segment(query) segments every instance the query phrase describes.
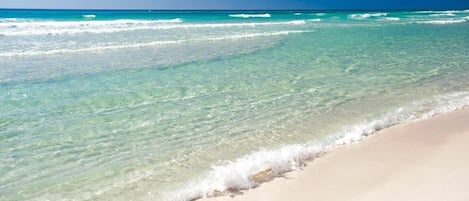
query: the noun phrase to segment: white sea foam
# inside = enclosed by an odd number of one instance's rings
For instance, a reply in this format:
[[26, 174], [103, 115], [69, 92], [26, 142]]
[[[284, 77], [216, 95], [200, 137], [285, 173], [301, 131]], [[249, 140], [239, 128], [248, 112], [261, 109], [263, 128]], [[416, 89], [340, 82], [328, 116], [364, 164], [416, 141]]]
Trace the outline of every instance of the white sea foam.
[[314, 141], [303, 144], [286, 145], [277, 149], [263, 150], [257, 151], [233, 161], [229, 161], [222, 164], [213, 165], [209, 171], [199, 179], [194, 181], [172, 195], [171, 200], [191, 200], [196, 198], [213, 196], [214, 192], [223, 192], [229, 194], [228, 189], [247, 189], [255, 187], [260, 184], [252, 180], [251, 176], [257, 173], [268, 169], [271, 170], [270, 176], [279, 176], [289, 171], [301, 169], [305, 162], [315, 158], [326, 152], [333, 147], [359, 141], [381, 129], [397, 124], [411, 122], [429, 118], [437, 114], [445, 113], [460, 109], [469, 105], [469, 92], [461, 92], [438, 96], [432, 99], [428, 99], [414, 102], [406, 107], [399, 108], [381, 117], [374, 119], [365, 121], [345, 128], [342, 132], [320, 141]]
[[455, 16], [455, 14], [453, 13], [440, 13], [436, 14], [430, 14], [429, 16], [435, 17], [444, 16]]
[[298, 15], [296, 16], [302, 15], [302, 13], [294, 13], [294, 15]]
[[441, 25], [450, 24], [463, 23], [469, 21], [469, 17], [466, 17], [458, 19], [453, 19], [437, 20], [419, 21], [415, 22], [417, 23], [422, 24], [430, 24]]
[[72, 53], [89, 52], [99, 52], [113, 50], [121, 49], [140, 48], [158, 46], [177, 44], [192, 42], [211, 41], [234, 40], [249, 38], [271, 36], [279, 36], [293, 34], [312, 32], [311, 30], [289, 30], [287, 31], [268, 32], [252, 33], [247, 33], [241, 34], [202, 38], [192, 39], [171, 40], [165, 41], [156, 41], [144, 43], [139, 43], [119, 45], [107, 45], [92, 47], [76, 49], [60, 49], [41, 51], [36, 51], [8, 52], [0, 53], [0, 57], [8, 57], [31, 56], [43, 55], [64, 54]]
[[269, 18], [272, 16], [268, 13], [264, 13], [266, 14], [232, 14], [228, 15], [231, 17], [240, 18]]
[[8, 22], [4, 23], [0, 23], [0, 34], [7, 36], [43, 35], [77, 34], [88, 33], [109, 33], [142, 30], [154, 30], [177, 29], [208, 28], [218, 28], [241, 27], [271, 26], [280, 25], [301, 25], [305, 24], [305, 20], [280, 21], [274, 22], [261, 22], [239, 23], [190, 23], [182, 23], [181, 19], [178, 18], [170, 20], [125, 20], [103, 21], [86, 21], [64, 22], [49, 21], [47, 22], [30, 22], [12, 23]]
[[438, 11], [433, 11], [429, 10], [431, 11], [417, 11], [414, 13], [469, 13], [469, 10], [454, 10]]
[[320, 22], [322, 20], [318, 18], [316, 19], [310, 19], [306, 21], [316, 22]]
[[384, 17], [388, 15], [388, 13], [362, 13], [358, 14], [353, 14], [349, 15], [349, 18], [352, 19], [366, 19], [372, 17]]
[[86, 15], [82, 15], [82, 17], [88, 19], [92, 19], [96, 18], [96, 15], [90, 14]]
[[29, 19], [19, 18], [0, 18], [0, 23], [13, 22], [31, 22], [34, 20]]
[[450, 12], [455, 12], [454, 10], [442, 11], [426, 10], [428, 11], [416, 11], [412, 13], [427, 14], [435, 13]]
[[14, 21], [4, 21], [0, 22], [0, 34], [9, 36], [14, 35], [46, 35], [65, 34], [88, 33], [106, 33], [130, 30], [135, 30], [168, 25], [173, 25], [183, 22], [179, 17], [174, 19], [162, 20], [131, 20], [129, 19], [115, 20], [77, 21], [34, 21], [30, 20], [26, 21], [22, 20]]
[[24, 27], [47, 28], [61, 28], [76, 27], [99, 26], [120, 26], [127, 25], [125, 26], [134, 25], [160, 24], [173, 23], [180, 23], [183, 21], [179, 18], [160, 20], [133, 20], [129, 19], [111, 20], [87, 21], [43, 21], [25, 20], [13, 18], [11, 18], [4, 20], [0, 21], [0, 27], [7, 27], [13, 25], [20, 27]]
[[382, 19], [385, 19], [383, 20], [390, 21], [400, 21], [400, 18], [396, 17], [386, 17]]

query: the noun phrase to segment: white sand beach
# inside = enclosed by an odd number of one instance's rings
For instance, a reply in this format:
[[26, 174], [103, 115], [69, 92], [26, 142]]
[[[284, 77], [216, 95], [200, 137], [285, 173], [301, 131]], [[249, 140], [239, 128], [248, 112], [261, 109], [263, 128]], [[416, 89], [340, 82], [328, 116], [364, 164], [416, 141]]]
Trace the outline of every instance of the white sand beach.
[[306, 201], [314, 200], [329, 201], [355, 201], [398, 200], [402, 201], [429, 200], [439, 201], [443, 200], [460, 201], [469, 200], [469, 145], [469, 110], [468, 108], [445, 114], [439, 115], [429, 119], [407, 124], [393, 126], [382, 130], [361, 142], [340, 147], [313, 161], [303, 170], [288, 173], [282, 178], [277, 178], [272, 181], [264, 183], [257, 188], [244, 191], [239, 195], [232, 197], [221, 197], [209, 198], [204, 200], [255, 201], [283, 201], [287, 200]]

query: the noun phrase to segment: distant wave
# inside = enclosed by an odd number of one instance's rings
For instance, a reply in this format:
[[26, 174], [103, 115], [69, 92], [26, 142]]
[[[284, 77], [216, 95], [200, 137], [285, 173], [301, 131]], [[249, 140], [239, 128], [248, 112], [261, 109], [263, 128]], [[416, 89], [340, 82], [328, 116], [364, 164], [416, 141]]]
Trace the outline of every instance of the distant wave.
[[34, 21], [32, 19], [16, 18], [0, 18], [0, 24], [3, 23], [19, 22], [30, 22]]
[[465, 10], [454, 10], [438, 11], [415, 11], [414, 13], [426, 14], [439, 13], [447, 14], [452, 13], [450, 14], [461, 13], [469, 13], [469, 9]]
[[400, 21], [400, 18], [396, 17], [386, 17], [384, 18], [383, 19], [383, 20], [390, 21]]
[[232, 14], [228, 15], [231, 17], [242, 18], [269, 18], [272, 16], [268, 13], [264, 13], [266, 14]]
[[427, 21], [419, 21], [415, 23], [422, 24], [435, 24], [440, 25], [449, 24], [462, 23], [467, 21], [465, 20], [431, 20]]
[[469, 20], [469, 16], [466, 17], [457, 19], [452, 18], [454, 19], [434, 20], [422, 21], [418, 21], [415, 23], [424, 24], [432, 24], [439, 25], [452, 24], [468, 22]]
[[37, 35], [52, 34], [75, 33], [100, 33], [113, 32], [133, 28], [141, 28], [180, 23], [183, 21], [179, 18], [163, 20], [130, 20], [126, 19], [118, 20], [83, 21], [44, 21], [22, 20], [14, 20], [0, 21], [0, 34], [7, 35]]
[[92, 47], [87, 48], [73, 49], [61, 49], [41, 51], [32, 51], [14, 52], [10, 52], [0, 53], [0, 57], [7, 57], [30, 56], [42, 55], [65, 54], [71, 53], [90, 52], [97, 52], [113, 50], [121, 49], [136, 48], [142, 48], [147, 47], [168, 45], [184, 43], [190, 42], [211, 41], [234, 40], [248, 38], [260, 37], [271, 36], [277, 36], [293, 34], [313, 32], [309, 30], [287, 30], [289, 31], [266, 32], [254, 33], [250, 33], [231, 35], [224, 36], [193, 39], [170, 40], [166, 41], [156, 41], [145, 43], [139, 43], [120, 45], [112, 45]]
[[388, 13], [362, 13], [358, 14], [353, 14], [349, 15], [349, 18], [352, 19], [364, 19], [372, 17], [384, 17], [388, 15]]
[[0, 23], [0, 34], [7, 36], [41, 35], [79, 34], [84, 33], [108, 33], [128, 31], [145, 30], [174, 29], [205, 28], [217, 28], [240, 27], [273, 26], [271, 25], [302, 25], [307, 22], [304, 20], [281, 21], [275, 22], [262, 22], [240, 23], [207, 23], [181, 24], [182, 20], [178, 18], [170, 20], [125, 20], [103, 21], [86, 21], [58, 22], [54, 21], [44, 22], [27, 22], [15, 23], [17, 22]]
[[83, 18], [88, 19], [92, 19], [96, 18], [96, 15], [90, 14], [86, 15], [82, 15]]
[[28, 20], [13, 18], [6, 18], [0, 20], [0, 27], [4, 27], [12, 25], [17, 25], [23, 27], [28, 27], [33, 26], [37, 27], [54, 28], [64, 28], [74, 26], [90, 26], [94, 25], [98, 26], [121, 25], [130, 25], [149, 24], [153, 24], [176, 23], [180, 23], [183, 21], [179, 18], [171, 19], [149, 20], [137, 20], [127, 19], [111, 20], [89, 21], [42, 21]]
[[455, 14], [453, 13], [440, 13], [436, 14], [430, 14], [429, 16], [437, 17], [444, 16], [455, 16]]
[[316, 22], [320, 22], [322, 20], [318, 18], [316, 19], [310, 19], [306, 21]]
[[296, 16], [302, 15], [302, 13], [294, 13], [294, 15], [298, 15]]
[[270, 178], [280, 176], [289, 171], [301, 169], [307, 161], [318, 157], [332, 148], [354, 142], [363, 140], [368, 136], [380, 130], [396, 124], [407, 123], [430, 118], [436, 114], [441, 114], [457, 110], [469, 105], [469, 92], [460, 92], [433, 97], [435, 98], [416, 101], [409, 105], [397, 109], [375, 119], [366, 120], [360, 123], [345, 127], [343, 131], [321, 141], [313, 141], [303, 144], [286, 145], [275, 149], [269, 149], [257, 151], [232, 161], [212, 166], [211, 170], [197, 180], [183, 187], [175, 193], [170, 196], [177, 196], [169, 199], [173, 200], [192, 200], [197, 198], [213, 196], [215, 193], [229, 195], [233, 191], [257, 187], [261, 183], [252, 179], [252, 175], [263, 172], [265, 177]]

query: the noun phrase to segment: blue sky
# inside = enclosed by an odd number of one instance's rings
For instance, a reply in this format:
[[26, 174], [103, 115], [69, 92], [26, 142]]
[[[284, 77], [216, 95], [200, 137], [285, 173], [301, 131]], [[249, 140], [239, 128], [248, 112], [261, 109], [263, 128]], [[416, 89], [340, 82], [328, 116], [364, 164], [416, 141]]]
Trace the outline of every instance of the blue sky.
[[469, 0], [0, 0], [0, 8], [55, 8], [78, 9], [458, 9], [469, 9]]

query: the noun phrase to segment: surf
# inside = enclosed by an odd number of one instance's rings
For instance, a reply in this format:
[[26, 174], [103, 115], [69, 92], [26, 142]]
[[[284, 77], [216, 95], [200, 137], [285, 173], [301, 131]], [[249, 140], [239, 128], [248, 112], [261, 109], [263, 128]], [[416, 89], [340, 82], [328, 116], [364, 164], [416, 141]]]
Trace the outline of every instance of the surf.
[[140, 43], [121, 45], [100, 45], [96, 47], [92, 47], [76, 49], [59, 49], [43, 51], [39, 50], [39, 51], [10, 52], [0, 53], [0, 57], [14, 57], [37, 56], [42, 55], [65, 54], [77, 53], [92, 52], [98, 52], [115, 50], [122, 49], [136, 48], [153, 47], [178, 44], [194, 42], [212, 41], [235, 40], [239, 40], [247, 38], [263, 37], [274, 36], [283, 36], [291, 34], [297, 34], [313, 32], [310, 30], [287, 30], [285, 31], [270, 32], [248, 33], [232, 35], [228, 35], [215, 37], [210, 37], [191, 39], [170, 40], [164, 41], [155, 41], [144, 43]]
[[234, 195], [240, 191], [257, 187], [264, 182], [269, 181], [273, 178], [281, 176], [287, 172], [299, 170], [308, 162], [327, 153], [334, 148], [364, 140], [370, 135], [374, 134], [378, 131], [397, 124], [401, 124], [413, 122], [430, 118], [436, 115], [450, 112], [461, 109], [469, 105], [469, 92], [457, 92], [448, 94], [435, 96], [434, 98], [415, 101], [411, 104], [406, 106], [400, 107], [379, 117], [345, 127], [342, 132], [337, 133], [323, 139], [314, 140], [303, 144], [297, 144], [287, 145], [272, 149], [262, 149], [234, 160], [212, 165], [211, 169], [202, 176], [178, 190], [167, 195], [167, 200], [192, 200], [205, 197], [209, 197], [225, 195]]
[[104, 21], [83, 21], [61, 22], [52, 21], [48, 22], [40, 22], [0, 23], [0, 28], [5, 28], [0, 31], [0, 35], [11, 36], [46, 35], [82, 34], [90, 33], [95, 34], [109, 33], [124, 32], [144, 30], [159, 30], [182, 29], [192, 29], [215, 28], [248, 27], [267, 26], [290, 25], [302, 25], [306, 24], [305, 20], [278, 21], [270, 22], [257, 22], [223, 23], [183, 23], [179, 17], [175, 19], [167, 20], [126, 20]]
[[270, 18], [271, 16], [271, 14], [267, 13], [263, 14], [232, 14], [228, 15], [231, 17], [238, 18]]

